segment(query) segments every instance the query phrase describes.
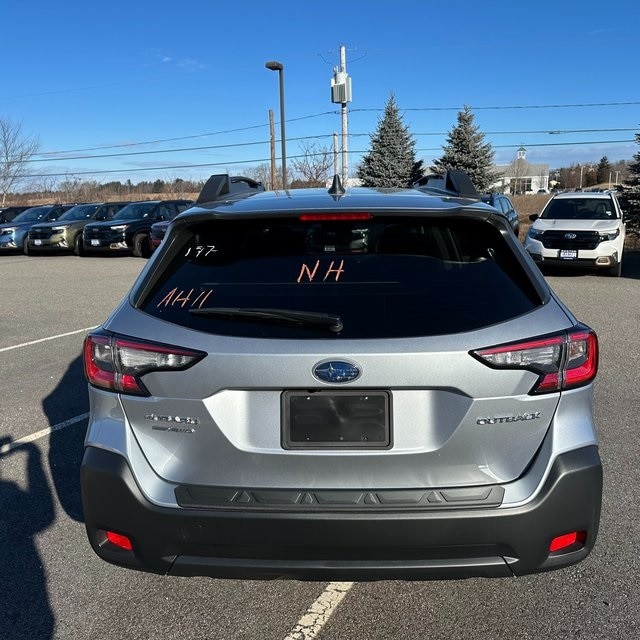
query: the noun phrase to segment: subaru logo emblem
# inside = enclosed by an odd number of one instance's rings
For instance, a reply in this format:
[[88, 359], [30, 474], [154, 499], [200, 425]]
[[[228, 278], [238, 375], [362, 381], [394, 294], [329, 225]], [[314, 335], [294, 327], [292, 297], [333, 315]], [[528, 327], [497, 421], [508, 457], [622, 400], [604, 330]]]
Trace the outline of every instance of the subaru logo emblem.
[[573, 240], [577, 238], [577, 234], [575, 233], [569, 232], [571, 233], [567, 233], [564, 235], [565, 239], [569, 240]]
[[356, 380], [361, 374], [360, 368], [356, 364], [345, 361], [335, 361], [331, 360], [318, 363], [313, 369], [313, 375], [320, 381], [331, 383], [346, 383]]

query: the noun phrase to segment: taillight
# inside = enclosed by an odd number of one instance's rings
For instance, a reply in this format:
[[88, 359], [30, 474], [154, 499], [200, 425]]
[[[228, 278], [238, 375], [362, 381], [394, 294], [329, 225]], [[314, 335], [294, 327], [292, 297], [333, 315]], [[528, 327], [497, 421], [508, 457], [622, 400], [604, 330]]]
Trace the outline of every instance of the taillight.
[[91, 385], [120, 393], [150, 396], [140, 379], [142, 375], [155, 371], [185, 370], [205, 356], [203, 352], [185, 349], [173, 346], [137, 340], [103, 332], [87, 335], [84, 344], [84, 365], [86, 378]]
[[574, 388], [588, 384], [596, 377], [598, 363], [598, 343], [596, 334], [586, 327], [580, 326], [568, 332], [539, 338], [523, 342], [507, 344], [471, 352], [473, 356], [493, 368], [504, 369], [527, 369], [539, 375], [538, 381], [531, 390], [531, 394], [546, 393]]

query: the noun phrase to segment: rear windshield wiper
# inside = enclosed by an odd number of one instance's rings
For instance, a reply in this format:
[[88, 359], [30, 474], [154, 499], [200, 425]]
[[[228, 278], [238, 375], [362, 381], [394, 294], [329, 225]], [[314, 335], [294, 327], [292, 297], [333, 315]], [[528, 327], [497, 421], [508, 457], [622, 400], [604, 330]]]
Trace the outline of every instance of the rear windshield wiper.
[[317, 312], [288, 310], [284, 309], [212, 307], [202, 309], [196, 308], [190, 309], [189, 313], [195, 315], [221, 317], [228, 319], [253, 320], [272, 322], [285, 322], [302, 326], [316, 326], [328, 329], [333, 332], [338, 333], [343, 329], [343, 323], [339, 315]]

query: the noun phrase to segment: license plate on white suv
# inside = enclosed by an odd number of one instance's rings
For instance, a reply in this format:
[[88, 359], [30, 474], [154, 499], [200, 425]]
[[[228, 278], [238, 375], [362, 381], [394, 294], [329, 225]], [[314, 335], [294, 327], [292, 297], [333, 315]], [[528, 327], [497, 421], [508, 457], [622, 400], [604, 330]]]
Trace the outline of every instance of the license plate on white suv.
[[572, 260], [577, 259], [578, 255], [578, 251], [576, 250], [568, 250], [564, 249], [566, 250], [560, 250], [559, 255], [559, 259]]

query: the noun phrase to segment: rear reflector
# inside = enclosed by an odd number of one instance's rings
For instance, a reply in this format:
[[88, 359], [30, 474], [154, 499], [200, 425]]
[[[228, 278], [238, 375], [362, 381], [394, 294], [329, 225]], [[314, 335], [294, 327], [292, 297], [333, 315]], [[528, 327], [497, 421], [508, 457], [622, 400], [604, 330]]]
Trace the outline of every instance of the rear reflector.
[[137, 395], [149, 395], [139, 377], [154, 371], [177, 371], [186, 369], [205, 357], [205, 353], [173, 346], [137, 340], [104, 332], [97, 332], [87, 336], [84, 345], [84, 358], [85, 374], [89, 383], [94, 386], [116, 392]]
[[585, 385], [592, 381], [596, 376], [598, 364], [598, 343], [596, 334], [591, 330], [583, 326], [578, 326], [573, 330], [518, 343], [514, 343], [473, 351], [472, 355], [492, 368], [503, 369], [527, 369], [539, 375], [539, 379], [529, 393], [537, 394], [569, 389]]
[[133, 547], [131, 541], [127, 536], [110, 531], [106, 531], [105, 536], [108, 542], [117, 547], [123, 550], [128, 551], [132, 551]]
[[556, 552], [564, 550], [568, 550], [573, 547], [576, 547], [573, 550], [583, 547], [586, 541], [587, 531], [575, 531], [557, 537], [552, 540], [549, 547], [549, 552]]

